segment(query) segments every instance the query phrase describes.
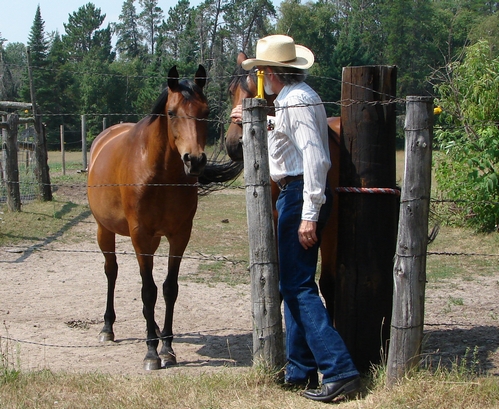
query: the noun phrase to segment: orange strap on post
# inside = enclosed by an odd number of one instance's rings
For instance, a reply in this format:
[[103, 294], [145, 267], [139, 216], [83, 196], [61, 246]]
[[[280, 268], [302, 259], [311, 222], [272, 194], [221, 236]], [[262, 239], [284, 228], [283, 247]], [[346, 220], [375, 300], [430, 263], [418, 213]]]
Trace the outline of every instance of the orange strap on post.
[[255, 98], [264, 99], [264, 71], [262, 70], [258, 70], [257, 73], [257, 94], [255, 97]]

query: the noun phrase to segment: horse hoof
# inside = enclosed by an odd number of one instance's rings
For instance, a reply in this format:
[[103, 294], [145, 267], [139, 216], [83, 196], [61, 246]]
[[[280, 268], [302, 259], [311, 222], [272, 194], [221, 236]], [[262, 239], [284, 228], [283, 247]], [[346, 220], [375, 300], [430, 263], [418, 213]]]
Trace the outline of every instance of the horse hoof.
[[110, 332], [112, 333], [105, 332], [101, 332], [100, 334], [99, 332], [99, 342], [115, 341], [114, 340], [114, 333]]
[[167, 354], [162, 354], [160, 355], [161, 359], [161, 363], [162, 367], [168, 367], [172, 366], [177, 365], [176, 355], [173, 353], [169, 353]]
[[158, 359], [144, 359], [144, 370], [149, 371], [153, 370], [157, 370], [161, 369], [161, 363], [162, 363], [161, 359], [157, 358]]

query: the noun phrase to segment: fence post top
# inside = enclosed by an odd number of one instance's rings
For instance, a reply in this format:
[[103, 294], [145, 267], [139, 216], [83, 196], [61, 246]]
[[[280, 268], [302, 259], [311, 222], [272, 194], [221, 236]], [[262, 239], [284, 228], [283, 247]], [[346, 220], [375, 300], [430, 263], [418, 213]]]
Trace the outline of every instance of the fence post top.
[[432, 102], [434, 98], [430, 96], [407, 96], [406, 99], [407, 102]]

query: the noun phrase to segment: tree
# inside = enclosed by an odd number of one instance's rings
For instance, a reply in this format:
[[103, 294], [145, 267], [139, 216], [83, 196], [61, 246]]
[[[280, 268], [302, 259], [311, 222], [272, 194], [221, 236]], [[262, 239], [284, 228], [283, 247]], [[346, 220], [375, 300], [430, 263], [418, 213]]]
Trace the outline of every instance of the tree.
[[482, 40], [466, 48], [463, 60], [450, 63], [440, 73], [440, 82], [434, 86], [439, 95], [438, 103], [443, 107], [441, 123], [442, 127], [435, 130], [435, 140], [442, 153], [437, 164], [436, 175], [439, 190], [444, 197], [458, 201], [462, 223], [484, 231], [496, 230], [499, 223], [499, 130], [497, 126], [499, 120], [499, 107], [497, 103], [499, 96], [499, 57], [492, 58], [488, 41]]
[[0, 44], [0, 100], [15, 101], [20, 98], [20, 91], [23, 85], [25, 78], [26, 56], [26, 48], [24, 44], [18, 42], [14, 43], [8, 43], [5, 48]]
[[200, 60], [205, 62], [207, 66], [207, 70], [210, 71], [213, 61], [214, 48], [218, 38], [223, 13], [222, 9], [224, 2], [223, 0], [206, 0], [193, 11], [193, 17], [199, 48]]
[[269, 23], [269, 20], [275, 18], [276, 12], [272, 2], [269, 0], [231, 0], [223, 7], [226, 32], [229, 34], [230, 48], [233, 52], [241, 51], [248, 52], [254, 48], [258, 39], [267, 35], [271, 31]]
[[155, 49], [155, 45], [157, 38], [160, 25], [163, 19], [163, 13], [162, 9], [158, 5], [158, 0], [139, 0], [140, 5], [143, 9], [139, 16], [140, 26], [143, 28], [145, 37], [150, 46], [150, 54], [154, 56]]
[[[42, 113], [46, 110], [44, 104], [51, 96], [52, 92], [51, 83], [52, 73], [47, 68], [48, 41], [44, 31], [44, 22], [41, 16], [40, 5], [36, 10], [34, 21], [28, 39], [28, 44], [30, 51], [32, 77], [36, 99]], [[22, 97], [25, 101], [31, 101], [31, 94], [29, 81], [25, 80], [21, 93]]]
[[81, 143], [77, 143], [80, 139], [80, 120], [78, 116], [68, 115], [69, 114], [78, 112], [78, 107], [80, 99], [79, 85], [73, 69], [72, 64], [68, 62], [68, 57], [64, 45], [58, 32], [53, 33], [51, 42], [47, 57], [47, 68], [51, 75], [50, 82], [51, 94], [45, 96], [49, 99], [43, 100], [44, 113], [51, 114], [43, 118], [46, 123], [47, 135], [47, 143], [53, 147], [59, 145], [59, 131], [60, 125], [64, 125], [65, 135], [66, 149], [72, 149], [81, 147]]
[[101, 10], [91, 3], [87, 3], [86, 5], [81, 7], [75, 12], [69, 15], [68, 23], [64, 23], [66, 34], [61, 37], [70, 61], [78, 63], [82, 62], [85, 56], [94, 51], [96, 57], [103, 61], [111, 62], [114, 58], [114, 53], [112, 53], [111, 36], [111, 29], [109, 25], [104, 29], [100, 29], [105, 19], [106, 15], [101, 15]]
[[115, 32], [117, 36], [116, 48], [121, 58], [129, 60], [142, 56], [147, 53], [147, 49], [143, 43], [144, 36], [140, 31], [139, 17], [134, 4], [135, 0], [126, 0], [123, 4], [121, 13], [119, 17], [119, 22], [115, 24]]
[[470, 40], [475, 42], [480, 39], [484, 39], [487, 40], [489, 45], [492, 56], [499, 56], [499, 13], [496, 13], [487, 17], [471, 29]]
[[[280, 9], [281, 17], [277, 23], [277, 32], [289, 35], [299, 44], [306, 46], [313, 51], [315, 58], [315, 64], [310, 70], [310, 75], [307, 81], [321, 96], [324, 101], [338, 101], [341, 96], [341, 75], [342, 65], [337, 65], [339, 53], [334, 54], [337, 47], [340, 31], [341, 13], [337, 6], [329, 2], [321, 2], [301, 4], [299, 0], [285, 0], [281, 5]], [[339, 114], [331, 106], [325, 105], [328, 113]], [[342, 61], [347, 65], [351, 61]], [[324, 78], [333, 78], [328, 81]]]
[[167, 21], [162, 24], [161, 31], [163, 38], [162, 46], [165, 53], [175, 60], [192, 61], [196, 61], [199, 49], [197, 45], [197, 38], [194, 34], [193, 29], [193, 23], [191, 18], [192, 10], [188, 0], [179, 0], [176, 6], [169, 9]]

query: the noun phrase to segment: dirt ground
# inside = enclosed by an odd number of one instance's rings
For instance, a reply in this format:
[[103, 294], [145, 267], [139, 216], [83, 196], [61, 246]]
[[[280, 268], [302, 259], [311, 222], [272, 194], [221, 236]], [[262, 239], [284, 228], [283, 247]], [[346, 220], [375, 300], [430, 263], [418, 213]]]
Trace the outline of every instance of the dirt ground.
[[[115, 326], [116, 342], [100, 344], [97, 336], [102, 326], [106, 287], [102, 258], [95, 241], [95, 224], [89, 215], [72, 228], [85, 240], [74, 243], [60, 240], [47, 241], [31, 247], [0, 248], [0, 352], [13, 365], [24, 370], [49, 368], [54, 371], [91, 372], [132, 375], [146, 373], [142, 368], [142, 360], [145, 354], [145, 327], [140, 296], [140, 281], [134, 255], [119, 255], [120, 270], [116, 291], [116, 304], [117, 320]], [[252, 365], [252, 335], [250, 285], [202, 284], [181, 280], [174, 318], [174, 347], [179, 365], [153, 374], [198, 373], [219, 370], [223, 367], [232, 367], [236, 370], [244, 370]], [[436, 284], [429, 282], [426, 289], [424, 361], [434, 367], [439, 363], [449, 366], [465, 356], [470, 366], [477, 358], [479, 371], [499, 376], [499, 278], [491, 276], [478, 276], [469, 281], [450, 280]], [[185, 276], [196, 271], [198, 261], [194, 259], [183, 259], [180, 276]], [[132, 252], [128, 238], [118, 238], [118, 251]], [[161, 327], [164, 302], [159, 297], [157, 305], [157, 320]], [[156, 264], [156, 277], [163, 277], [165, 259]]]

